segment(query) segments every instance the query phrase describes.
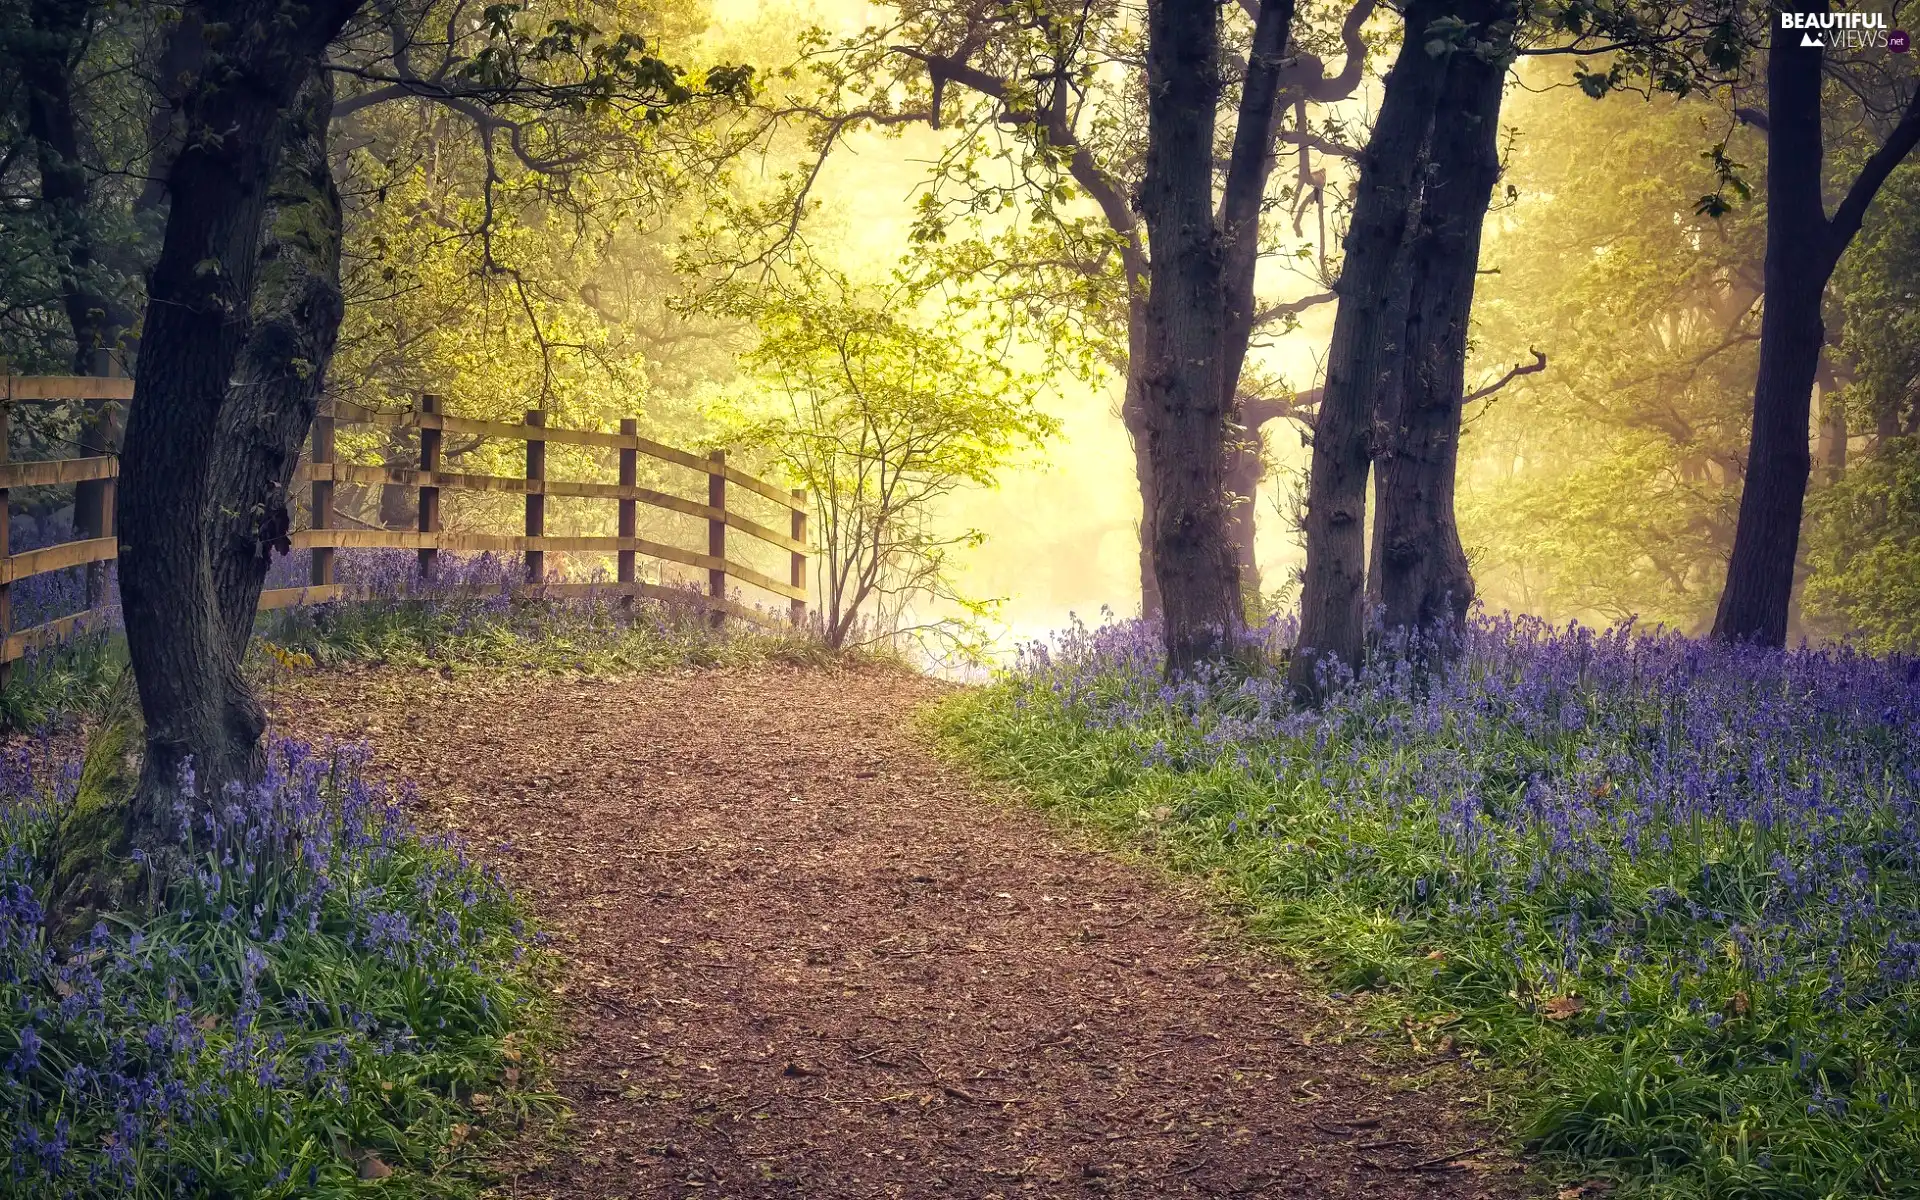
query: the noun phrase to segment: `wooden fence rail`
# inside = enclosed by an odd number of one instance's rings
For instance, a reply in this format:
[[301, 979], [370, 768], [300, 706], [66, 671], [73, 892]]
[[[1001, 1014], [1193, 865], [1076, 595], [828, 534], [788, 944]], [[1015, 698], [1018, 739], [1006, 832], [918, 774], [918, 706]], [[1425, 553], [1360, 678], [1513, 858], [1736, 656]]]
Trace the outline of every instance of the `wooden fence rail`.
[[[262, 611], [335, 601], [350, 594], [336, 579], [335, 551], [342, 549], [416, 549], [420, 579], [432, 579], [441, 552], [488, 552], [523, 555], [525, 583], [557, 596], [609, 595], [697, 601], [718, 620], [729, 614], [764, 625], [778, 621], [728, 595], [730, 581], [750, 585], [788, 601], [788, 620], [800, 624], [806, 617], [806, 500], [804, 491], [786, 491], [728, 465], [724, 450], [702, 456], [640, 437], [635, 419], [623, 420], [620, 433], [547, 427], [544, 411], [530, 410], [521, 424], [445, 416], [437, 397], [427, 395], [408, 413], [383, 412], [339, 401], [324, 408], [313, 424], [310, 459], [296, 477], [310, 489], [310, 527], [292, 534], [293, 548], [311, 550], [311, 585], [263, 591]], [[10, 664], [28, 653], [63, 640], [88, 621], [113, 615], [110, 605], [17, 631], [12, 628], [10, 584], [20, 579], [115, 558], [118, 539], [108, 535], [0, 557], [0, 680]], [[11, 463], [5, 451], [10, 404], [0, 404], [0, 551], [6, 548], [9, 489], [117, 479], [118, 459], [112, 456]], [[400, 486], [417, 490], [416, 530], [340, 529], [333, 520], [335, 483]], [[441, 496], [446, 490], [523, 495], [524, 535], [498, 535], [442, 529]], [[336, 427], [353, 424], [418, 431], [418, 469], [342, 463], [335, 458]], [[525, 442], [527, 466], [523, 477], [483, 475], [442, 470], [442, 439], [446, 433]], [[7, 376], [7, 401], [127, 400], [133, 381], [115, 378]], [[616, 536], [551, 536], [545, 532], [548, 495], [614, 501], [618, 504]], [[618, 483], [548, 479], [545, 449], [549, 443], [616, 449], [619, 453]], [[639, 504], [704, 520], [708, 533], [705, 552], [637, 537]], [[612, 553], [618, 562], [615, 582], [587, 584], [546, 581], [546, 552]], [[637, 484], [640, 455], [701, 473], [708, 480], [705, 504]], [[727, 557], [729, 529], [788, 552], [788, 579], [779, 579]], [[636, 556], [707, 571], [706, 594], [637, 580]], [[730, 483], [788, 509], [787, 533], [755, 520], [726, 503]]]

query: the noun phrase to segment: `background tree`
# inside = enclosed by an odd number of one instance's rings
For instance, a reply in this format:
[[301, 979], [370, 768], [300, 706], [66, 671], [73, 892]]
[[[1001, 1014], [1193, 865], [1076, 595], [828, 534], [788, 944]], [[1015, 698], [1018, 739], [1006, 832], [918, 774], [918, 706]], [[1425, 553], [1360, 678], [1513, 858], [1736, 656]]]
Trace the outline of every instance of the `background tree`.
[[[1912, 88], [1900, 119], [1850, 182], [1830, 218], [1823, 193], [1825, 141], [1822, 102], [1826, 88], [1822, 42], [1806, 46], [1788, 31], [1776, 28], [1767, 55], [1767, 244], [1759, 368], [1754, 390], [1753, 424], [1734, 543], [1713, 634], [1777, 646], [1785, 643], [1811, 455], [1807, 439], [1813, 386], [1826, 336], [1822, 310], [1827, 284], [1883, 183], [1920, 141], [1920, 89]], [[1826, 13], [1830, 8], [1823, 3], [1784, 5], [1783, 13]]]
[[[1007, 459], [1057, 433], [1059, 425], [1034, 407], [1035, 382], [969, 347], [974, 339], [921, 309], [923, 290], [900, 282], [886, 288], [862, 288], [831, 272], [813, 271], [793, 290], [736, 292], [730, 310], [753, 321], [760, 340], [744, 358], [754, 380], [780, 399], [772, 405], [737, 400], [728, 405], [727, 442], [779, 469], [810, 494], [823, 635], [833, 649], [909, 638], [941, 655], [979, 650], [970, 618], [984, 614], [984, 606], [954, 591], [951, 553], [983, 542], [979, 531], [949, 528], [942, 520], [943, 503], [964, 487], [991, 487]], [[954, 606], [964, 615], [955, 619], [936, 610]]]
[[1701, 633], [1710, 623], [1729, 551], [1747, 434], [1758, 331], [1763, 210], [1742, 202], [1717, 218], [1697, 209], [1699, 198], [1721, 187], [1710, 149], [1720, 144], [1727, 163], [1757, 163], [1765, 153], [1764, 140], [1712, 98], [1612, 95], [1596, 102], [1552, 85], [1556, 66], [1537, 60], [1527, 65], [1511, 105], [1515, 134], [1505, 177], [1515, 196], [1491, 218], [1474, 313], [1477, 358], [1487, 364], [1522, 361], [1532, 348], [1546, 352], [1553, 366], [1469, 407], [1462, 441], [1460, 521], [1487, 607], [1606, 623], [1631, 617]]
[[[1155, 510], [1143, 391], [1151, 242], [1135, 203], [1147, 160], [1146, 86], [1138, 10], [1116, 3], [985, 5], [967, 2], [889, 5], [872, 26], [847, 39], [816, 31], [806, 39], [800, 64], [769, 90], [757, 117], [734, 135], [739, 145], [770, 145], [779, 131], [802, 130], [801, 164], [764, 195], [726, 205], [697, 259], [703, 267], [762, 266], [805, 236], [805, 215], [825, 160], [855, 132], [928, 123], [949, 133], [918, 200], [917, 251], [939, 264], [954, 292], [1019, 321], [1035, 343], [1085, 379], [1114, 374], [1125, 381], [1119, 413], [1131, 436], [1144, 514]], [[1276, 67], [1267, 150], [1257, 167], [1264, 216], [1332, 203], [1325, 157], [1351, 155], [1331, 106], [1354, 95], [1365, 76], [1372, 0], [1308, 11]], [[1249, 326], [1234, 344], [1278, 335], [1306, 308], [1329, 300], [1327, 256], [1308, 252], [1284, 222], [1267, 220], [1235, 277], [1260, 262], [1298, 270], [1292, 289], [1264, 282], [1259, 301], [1237, 316]], [[1237, 108], [1260, 6], [1249, 3], [1222, 12], [1222, 77], [1215, 108]], [[1160, 609], [1149, 524], [1142, 523], [1141, 586], [1146, 612]], [[1224, 188], [1232, 150], [1224, 141], [1211, 165], [1215, 188]], [[1284, 145], [1295, 152], [1298, 170], [1277, 174], [1275, 152]], [[1238, 379], [1244, 345], [1226, 366]], [[1336, 53], [1342, 56], [1338, 72], [1324, 65]]]

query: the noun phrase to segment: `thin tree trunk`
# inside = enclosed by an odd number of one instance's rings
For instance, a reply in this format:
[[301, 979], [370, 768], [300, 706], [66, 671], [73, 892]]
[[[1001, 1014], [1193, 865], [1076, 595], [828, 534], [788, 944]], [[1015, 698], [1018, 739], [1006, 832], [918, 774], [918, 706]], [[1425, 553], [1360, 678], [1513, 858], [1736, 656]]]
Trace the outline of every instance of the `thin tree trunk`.
[[[1220, 203], [1219, 223], [1224, 249], [1222, 276], [1226, 320], [1222, 382], [1230, 422], [1257, 313], [1254, 287], [1260, 247], [1259, 230], [1262, 203], [1277, 156], [1277, 134], [1288, 97], [1285, 90], [1287, 42], [1292, 31], [1292, 0], [1284, 5], [1264, 6], [1257, 18], [1240, 99], [1232, 153]], [[1262, 461], [1260, 430], [1250, 425], [1229, 430], [1224, 480], [1227, 506], [1227, 534], [1234, 551], [1243, 616], [1261, 595], [1255, 543], [1255, 502]], [[1319, 80], [1317, 62], [1311, 74]]]
[[210, 504], [232, 499], [214, 494], [218, 434], [236, 364], [248, 337], [270, 183], [279, 159], [282, 120], [328, 44], [357, 6], [354, 0], [320, 0], [292, 9], [271, 0], [211, 0], [196, 7], [208, 28], [220, 28], [225, 36], [184, 98], [187, 135], [168, 172], [169, 213], [162, 250], [151, 275], [142, 360], [123, 453], [118, 513], [121, 584], [129, 652], [146, 724], [146, 754], [129, 821], [134, 844], [165, 851], [189, 763], [202, 799], [251, 773], [265, 718], [245, 682], [221, 612], [209, 537]]
[[1482, 44], [1457, 48], [1451, 55], [1434, 122], [1431, 153], [1414, 247], [1401, 385], [1387, 433], [1388, 452], [1376, 465], [1379, 487], [1369, 594], [1377, 596], [1385, 629], [1413, 631], [1456, 625], [1465, 618], [1475, 589], [1458, 531], [1454, 505], [1470, 316], [1486, 211], [1499, 173], [1498, 122], [1508, 61], [1510, 27], [1489, 29], [1489, 24], [1513, 20], [1505, 4], [1484, 4], [1463, 15], [1476, 23], [1469, 34]]
[[1339, 298], [1322, 396], [1315, 424], [1305, 523], [1306, 551], [1298, 645], [1289, 669], [1289, 684], [1304, 700], [1321, 696], [1324, 671], [1357, 667], [1363, 650], [1366, 493], [1373, 443], [1373, 418], [1380, 401], [1399, 387], [1398, 359], [1405, 330], [1409, 249], [1435, 103], [1445, 71], [1445, 59], [1426, 53], [1424, 32], [1445, 7], [1430, 0], [1416, 0], [1406, 8], [1403, 43], [1387, 79], [1377, 123], [1364, 151], [1337, 293]]
[[1839, 382], [1831, 365], [1824, 354], [1816, 371], [1815, 381], [1819, 391], [1821, 421], [1818, 448], [1819, 464], [1823, 469], [1825, 483], [1832, 484], [1844, 478], [1847, 464], [1849, 434], [1845, 404], [1839, 395]]
[[102, 292], [96, 276], [91, 185], [81, 153], [78, 122], [72, 88], [72, 73], [87, 31], [92, 0], [32, 0], [29, 16], [35, 35], [31, 53], [20, 54], [18, 64], [25, 89], [27, 129], [36, 153], [43, 217], [56, 247], [61, 250], [60, 279], [63, 306], [75, 343], [73, 369], [77, 375], [91, 373], [97, 349], [111, 347], [116, 332], [129, 324], [127, 311]]
[[1137, 490], [1141, 500], [1141, 514], [1138, 535], [1138, 568], [1141, 596], [1141, 617], [1151, 620], [1159, 618], [1162, 612], [1159, 586], [1154, 569], [1152, 523], [1156, 492], [1151, 461], [1147, 451], [1148, 433], [1143, 368], [1146, 358], [1146, 300], [1143, 288], [1130, 290], [1128, 309], [1128, 349], [1120, 415], [1132, 449]]
[[1228, 499], [1228, 536], [1234, 547], [1244, 607], [1250, 612], [1262, 596], [1262, 582], [1256, 554], [1256, 514], [1258, 485], [1264, 473], [1263, 439], [1257, 427], [1244, 425], [1231, 434], [1227, 451], [1227, 467], [1224, 475]]
[[[26, 99], [27, 131], [36, 151], [43, 221], [62, 260], [59, 269], [62, 303], [74, 341], [73, 372], [79, 375], [95, 374], [132, 320], [128, 310], [101, 288], [95, 246], [91, 183], [81, 152], [72, 73], [83, 46], [92, 10], [91, 0], [33, 0], [28, 15], [36, 36], [18, 62]], [[74, 485], [74, 535], [82, 540], [105, 536], [107, 481], [87, 480]], [[81, 401], [79, 452], [82, 456], [107, 455], [115, 450], [113, 409], [106, 401]], [[91, 608], [104, 602], [105, 564], [90, 564], [86, 571], [86, 604]]]

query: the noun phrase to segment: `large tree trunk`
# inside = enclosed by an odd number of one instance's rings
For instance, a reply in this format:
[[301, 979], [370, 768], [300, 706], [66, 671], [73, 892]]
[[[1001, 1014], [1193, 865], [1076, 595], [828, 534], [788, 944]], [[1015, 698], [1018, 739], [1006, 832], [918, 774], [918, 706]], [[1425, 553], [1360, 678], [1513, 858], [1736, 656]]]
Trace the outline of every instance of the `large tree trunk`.
[[1376, 465], [1379, 485], [1369, 596], [1377, 596], [1383, 627], [1389, 630], [1431, 630], [1463, 621], [1475, 589], [1458, 531], [1454, 505], [1470, 316], [1485, 216], [1500, 169], [1497, 135], [1511, 35], [1511, 15], [1505, 4], [1482, 4], [1464, 15], [1476, 23], [1467, 34], [1479, 45], [1462, 45], [1453, 51], [1435, 115], [1431, 152], [1412, 257], [1404, 357], [1397, 405], [1389, 401], [1385, 453]]
[[331, 75], [313, 72], [283, 124], [284, 151], [269, 194], [260, 265], [253, 303], [254, 327], [237, 363], [216, 436], [209, 532], [215, 591], [231, 654], [243, 656], [254, 625], [258, 601], [273, 552], [287, 553], [290, 526], [289, 490], [301, 447], [311, 428], [345, 308], [339, 279], [343, 215], [328, 156], [327, 138], [333, 95]]
[[[1809, 434], [1812, 388], [1826, 337], [1820, 309], [1827, 282], [1883, 182], [1920, 141], [1920, 91], [1916, 91], [1898, 125], [1862, 168], [1830, 220], [1823, 203], [1823, 138], [1820, 106], [1824, 52], [1776, 29], [1768, 51], [1767, 245], [1763, 272], [1765, 292], [1753, 425], [1733, 548], [1713, 630], [1713, 636], [1781, 647], [1786, 638], [1805, 492], [1811, 469]], [[1789, 5], [1794, 11], [1827, 12], [1823, 3]]]
[[1432, 0], [1415, 0], [1406, 7], [1403, 44], [1387, 79], [1377, 122], [1363, 154], [1341, 276], [1335, 289], [1339, 297], [1321, 401], [1315, 423], [1305, 525], [1306, 553], [1298, 644], [1289, 669], [1289, 685], [1305, 700], [1321, 695], [1324, 671], [1358, 665], [1363, 650], [1366, 492], [1373, 445], [1373, 417], [1381, 399], [1399, 386], [1399, 355], [1405, 328], [1409, 250], [1435, 104], [1445, 72], [1445, 58], [1426, 53], [1425, 30], [1446, 8]]
[[1773, 646], [1784, 644], [1800, 523], [1811, 464], [1808, 433], [1812, 385], [1825, 339], [1820, 303], [1835, 260], [1824, 239], [1826, 215], [1821, 193], [1823, 148], [1820, 107], [1822, 53], [1799, 47], [1795, 38], [1775, 31], [1768, 58], [1767, 244], [1764, 265], [1765, 294], [1753, 424], [1734, 545], [1713, 631], [1719, 637], [1748, 639]]
[[236, 499], [214, 494], [219, 431], [235, 367], [248, 338], [270, 183], [280, 156], [283, 118], [327, 45], [356, 7], [354, 0], [319, 0], [294, 8], [269, 0], [211, 0], [197, 7], [207, 29], [220, 29], [223, 37], [185, 97], [186, 138], [168, 173], [169, 213], [162, 250], [151, 275], [141, 365], [123, 453], [118, 512], [121, 587], [130, 658], [146, 723], [146, 754], [128, 822], [134, 845], [163, 850], [171, 838], [183, 775], [190, 763], [202, 804], [224, 784], [245, 779], [255, 764], [265, 716], [245, 683], [219, 600], [209, 527], [210, 505]]
[[1228, 429], [1222, 341], [1227, 317], [1221, 275], [1222, 247], [1212, 211], [1212, 157], [1219, 88], [1218, 7], [1209, 0], [1156, 0], [1148, 14], [1149, 152], [1140, 196], [1152, 253], [1141, 383], [1150, 476], [1156, 493], [1149, 527], [1170, 672], [1218, 654], [1240, 627], [1238, 583], [1233, 550], [1226, 533], [1225, 448]]
[[1293, 0], [1264, 0], [1257, 15], [1250, 66], [1218, 224], [1213, 211], [1213, 146], [1220, 89], [1219, 10], [1210, 0], [1156, 0], [1148, 14], [1148, 154], [1140, 198], [1152, 249], [1142, 382], [1150, 473], [1155, 493], [1150, 531], [1169, 671], [1180, 671], [1232, 648], [1244, 625], [1235, 551], [1229, 533], [1225, 472], [1233, 388], [1228, 372], [1237, 281], [1227, 274], [1229, 266], [1257, 236], [1259, 202], [1271, 153], [1272, 111], [1281, 51], [1290, 36]]

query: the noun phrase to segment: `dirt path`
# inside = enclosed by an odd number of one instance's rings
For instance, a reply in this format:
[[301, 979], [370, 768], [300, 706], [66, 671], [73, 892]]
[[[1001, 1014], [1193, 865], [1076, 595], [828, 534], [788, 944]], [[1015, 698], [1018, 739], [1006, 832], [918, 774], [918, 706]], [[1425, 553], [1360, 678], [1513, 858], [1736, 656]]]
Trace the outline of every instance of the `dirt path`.
[[1315, 1011], [1271, 963], [1216, 936], [1200, 903], [1063, 837], [1032, 814], [978, 799], [914, 739], [908, 714], [939, 687], [895, 672], [758, 669], [591, 682], [521, 677], [456, 680], [398, 670], [310, 678], [275, 698], [284, 725], [311, 734], [370, 737], [384, 762], [421, 782], [425, 806], [456, 825], [531, 896], [571, 961], [567, 1000], [574, 1043], [559, 1061], [559, 1085], [575, 1107], [570, 1154], [515, 1180], [515, 1196], [587, 1197], [1488, 1196], [1514, 1193], [1514, 1168], [1476, 1153], [1439, 1162], [1482, 1141], [1445, 1098], [1345, 1047], [1308, 1044]]

